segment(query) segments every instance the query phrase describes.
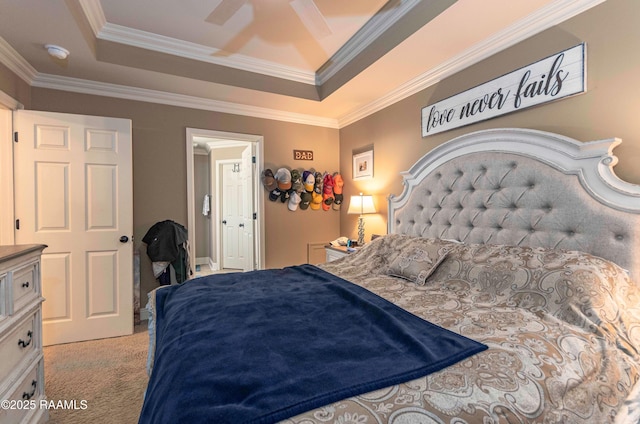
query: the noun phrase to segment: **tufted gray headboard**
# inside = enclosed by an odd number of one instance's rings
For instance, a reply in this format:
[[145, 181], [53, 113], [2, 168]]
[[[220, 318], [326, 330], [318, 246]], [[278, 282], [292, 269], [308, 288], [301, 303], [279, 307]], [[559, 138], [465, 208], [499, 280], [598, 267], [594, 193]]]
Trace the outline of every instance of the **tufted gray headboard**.
[[614, 139], [582, 143], [560, 135], [527, 129], [496, 129], [471, 133], [446, 142], [429, 152], [407, 171], [402, 173], [404, 189], [400, 196], [389, 196], [388, 232], [477, 243], [519, 245], [584, 251], [617, 263], [629, 271], [640, 285], [640, 186], [623, 182], [612, 172], [617, 159], [611, 152], [622, 141]]

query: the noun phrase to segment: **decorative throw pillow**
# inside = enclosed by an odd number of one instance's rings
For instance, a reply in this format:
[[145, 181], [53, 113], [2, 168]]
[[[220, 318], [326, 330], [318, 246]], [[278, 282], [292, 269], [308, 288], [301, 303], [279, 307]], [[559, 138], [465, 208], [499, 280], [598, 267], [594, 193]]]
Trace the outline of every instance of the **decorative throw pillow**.
[[421, 248], [415, 248], [408, 251], [408, 253], [401, 253], [390, 265], [387, 274], [393, 276], [403, 278], [413, 282], [419, 285], [425, 285], [427, 279], [435, 270], [440, 263], [444, 260], [450, 249], [439, 245], [434, 245]]

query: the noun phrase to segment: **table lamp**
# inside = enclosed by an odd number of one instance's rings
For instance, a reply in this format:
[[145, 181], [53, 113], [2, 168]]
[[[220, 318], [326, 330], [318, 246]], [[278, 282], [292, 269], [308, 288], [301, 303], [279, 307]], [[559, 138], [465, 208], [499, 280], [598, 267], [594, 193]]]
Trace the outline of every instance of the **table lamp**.
[[374, 205], [372, 195], [363, 195], [363, 192], [358, 195], [351, 196], [350, 203], [347, 213], [350, 214], [359, 214], [358, 223], [358, 245], [361, 246], [364, 244], [364, 227], [363, 214], [376, 213], [376, 210]]

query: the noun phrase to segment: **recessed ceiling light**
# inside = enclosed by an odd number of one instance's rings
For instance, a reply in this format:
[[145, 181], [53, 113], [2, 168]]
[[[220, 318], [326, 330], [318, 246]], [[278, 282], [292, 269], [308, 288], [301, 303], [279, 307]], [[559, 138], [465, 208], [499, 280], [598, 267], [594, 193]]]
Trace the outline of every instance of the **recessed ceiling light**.
[[50, 44], [48, 44], [44, 46], [47, 50], [49, 55], [55, 58], [63, 60], [67, 58], [70, 53], [69, 51], [59, 46]]

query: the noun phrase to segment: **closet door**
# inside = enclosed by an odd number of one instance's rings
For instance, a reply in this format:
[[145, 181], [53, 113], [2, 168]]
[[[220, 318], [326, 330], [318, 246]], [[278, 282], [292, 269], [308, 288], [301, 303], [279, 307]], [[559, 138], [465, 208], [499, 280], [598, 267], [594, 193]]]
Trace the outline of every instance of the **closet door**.
[[14, 145], [16, 244], [47, 244], [42, 257], [43, 317], [43, 343], [48, 345], [124, 335], [133, 333], [133, 256], [131, 124], [131, 120], [33, 111], [15, 111], [14, 116], [14, 129], [18, 134], [18, 141]]
[[221, 203], [221, 216], [222, 230], [221, 234], [222, 258], [222, 269], [236, 269], [240, 270], [244, 269], [245, 258], [245, 253], [243, 250], [242, 236], [243, 230], [243, 205], [245, 198], [243, 183], [241, 176], [241, 165], [238, 161], [234, 163], [222, 163], [220, 169]]

